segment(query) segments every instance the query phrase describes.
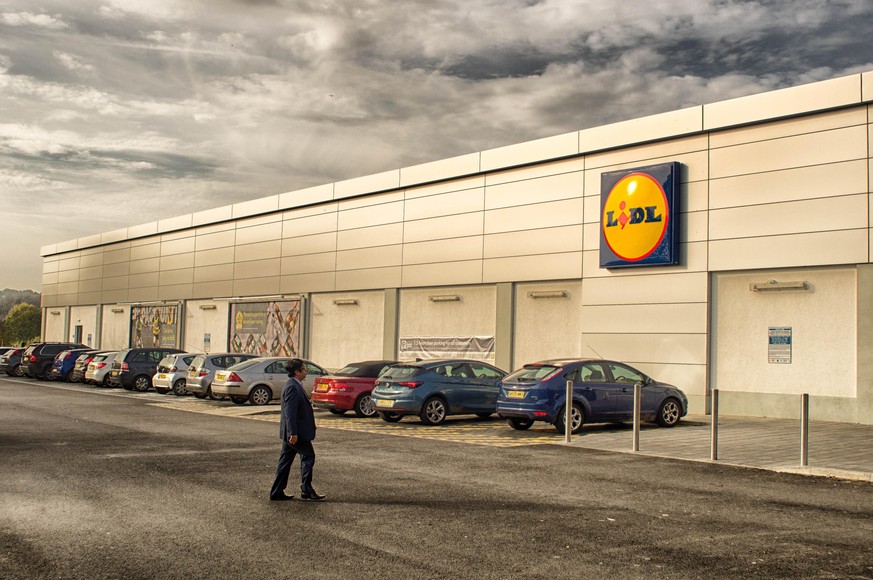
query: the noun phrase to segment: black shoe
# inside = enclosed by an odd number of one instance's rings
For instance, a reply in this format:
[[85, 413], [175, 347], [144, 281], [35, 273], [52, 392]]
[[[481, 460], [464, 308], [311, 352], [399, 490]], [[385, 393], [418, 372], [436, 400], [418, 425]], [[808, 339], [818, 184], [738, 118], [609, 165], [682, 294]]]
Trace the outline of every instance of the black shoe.
[[317, 494], [314, 490], [307, 494], [301, 494], [301, 499], [308, 501], [320, 501], [324, 500], [326, 496]]
[[283, 495], [273, 496], [269, 497], [270, 501], [284, 501], [293, 500], [295, 496], [291, 495], [289, 495], [281, 494]]

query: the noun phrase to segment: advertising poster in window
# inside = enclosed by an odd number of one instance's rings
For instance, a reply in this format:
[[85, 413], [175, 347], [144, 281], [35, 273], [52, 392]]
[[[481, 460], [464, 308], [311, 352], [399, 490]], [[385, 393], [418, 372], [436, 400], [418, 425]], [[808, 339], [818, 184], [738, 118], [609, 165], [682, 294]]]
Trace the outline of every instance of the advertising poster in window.
[[229, 343], [231, 352], [255, 354], [259, 356], [279, 356], [294, 357], [299, 356], [300, 327], [299, 323], [301, 304], [299, 300], [279, 301], [231, 304], [231, 318]]
[[399, 342], [399, 358], [408, 360], [418, 358], [426, 359], [439, 358], [462, 358], [493, 361], [495, 357], [495, 338], [491, 336], [479, 336], [477, 337], [400, 337]]
[[131, 306], [130, 348], [177, 348], [179, 305], [164, 305], [160, 306]]

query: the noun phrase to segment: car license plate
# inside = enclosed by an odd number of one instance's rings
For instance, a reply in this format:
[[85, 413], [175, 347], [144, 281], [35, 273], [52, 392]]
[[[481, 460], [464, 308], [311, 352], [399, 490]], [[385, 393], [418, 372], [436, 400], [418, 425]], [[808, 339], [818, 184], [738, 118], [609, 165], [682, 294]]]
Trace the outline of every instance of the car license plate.
[[325, 384], [320, 384], [316, 386], [315, 391], [318, 392], [325, 392], [329, 391], [329, 385]]
[[510, 398], [524, 398], [526, 393], [524, 392], [526, 391], [507, 391], [507, 396]]
[[159, 376], [160, 379], [166, 379], [167, 377], [167, 375], [163, 373], [162, 372]]
[[391, 400], [377, 399], [376, 401], [376, 405], [377, 407], [381, 407], [390, 408], [394, 406], [395, 401]]
[[215, 378], [217, 379], [215, 380], [223, 381], [225, 378], [225, 373], [216, 373]]

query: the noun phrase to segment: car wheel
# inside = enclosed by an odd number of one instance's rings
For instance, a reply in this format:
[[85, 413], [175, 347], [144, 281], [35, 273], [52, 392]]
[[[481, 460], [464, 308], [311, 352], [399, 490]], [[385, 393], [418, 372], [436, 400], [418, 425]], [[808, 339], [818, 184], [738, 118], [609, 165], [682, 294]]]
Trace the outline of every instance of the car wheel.
[[368, 418], [375, 416], [376, 412], [374, 402], [370, 393], [364, 393], [358, 397], [354, 405], [354, 411], [357, 417]]
[[489, 418], [492, 414], [491, 412], [483, 412], [479, 413], [476, 413], [476, 416], [481, 419], [485, 419]]
[[183, 396], [188, 394], [186, 386], [186, 381], [183, 379], [179, 379], [174, 382], [172, 390], [176, 396]]
[[40, 380], [50, 380], [51, 378], [51, 366], [45, 366], [38, 375], [37, 378]]
[[77, 375], [73, 376], [74, 375], [70, 375], [69, 379], [69, 382], [74, 383], [81, 383], [82, 381], [81, 377]]
[[10, 375], [10, 376], [21, 377], [23, 376], [23, 370], [22, 370], [20, 365], [15, 365], [12, 369], [10, 373], [6, 373]]
[[204, 399], [208, 396], [206, 394], [200, 393], [195, 393], [194, 396], [199, 399]]
[[659, 408], [657, 415], [657, 424], [662, 427], [673, 427], [679, 423], [681, 416], [681, 407], [678, 401], [674, 398], [671, 397], [664, 400]]
[[533, 425], [534, 421], [529, 419], [519, 418], [511, 418], [507, 421], [511, 427], [516, 430], [527, 430]]
[[223, 397], [219, 395], [215, 395], [212, 390], [210, 385], [207, 389], [207, 391], [205, 396], [212, 400], [218, 401], [223, 399]]
[[[577, 403], [573, 403], [571, 411], [571, 434], [578, 434], [581, 430], [584, 424], [584, 412], [581, 406]], [[561, 434], [565, 434], [565, 408], [562, 407], [554, 423], [556, 430]]]
[[109, 382], [109, 378], [108, 374], [103, 377], [101, 384], [104, 388], [109, 388], [110, 386]]
[[378, 412], [379, 417], [384, 421], [390, 423], [394, 423], [398, 422], [402, 419], [402, 415], [396, 413], [388, 412]]
[[445, 421], [447, 414], [447, 410], [445, 402], [441, 399], [437, 397], [433, 397], [426, 400], [419, 415], [420, 418], [423, 423], [429, 425], [440, 425]]
[[162, 394], [167, 394], [169, 391], [169, 389], [163, 388], [157, 388], [156, 386], [155, 391], [158, 393], [164, 395]]
[[266, 386], [257, 386], [249, 393], [249, 400], [252, 405], [265, 405], [269, 403], [272, 397], [271, 391]]
[[141, 392], [147, 391], [151, 385], [151, 381], [150, 378], [144, 375], [138, 375], [134, 380], [132, 385], [134, 390]]
[[246, 397], [242, 396], [231, 396], [231, 399], [234, 404], [241, 405], [245, 404], [248, 400]]
[[336, 409], [329, 409], [329, 411], [331, 414], [338, 415], [344, 415], [346, 412], [346, 410]]

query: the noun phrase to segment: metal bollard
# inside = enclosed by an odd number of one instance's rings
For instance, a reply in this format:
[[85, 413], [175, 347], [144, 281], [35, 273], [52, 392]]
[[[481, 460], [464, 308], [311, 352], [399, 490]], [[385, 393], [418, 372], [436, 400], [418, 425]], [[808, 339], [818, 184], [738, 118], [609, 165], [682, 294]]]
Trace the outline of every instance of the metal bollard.
[[715, 462], [718, 458], [718, 389], [712, 389], [712, 399], [711, 422], [711, 460]]
[[564, 443], [571, 443], [572, 418], [573, 390], [573, 382], [567, 379], [566, 384], [565, 413], [565, 434]]
[[639, 437], [641, 420], [640, 422], [641, 404], [641, 394], [642, 384], [638, 382], [634, 384], [633, 428], [633, 434], [632, 451], [635, 452], [639, 451]]
[[809, 395], [806, 393], [801, 394], [801, 458], [800, 465], [804, 467], [808, 466], [808, 440], [809, 406]]

